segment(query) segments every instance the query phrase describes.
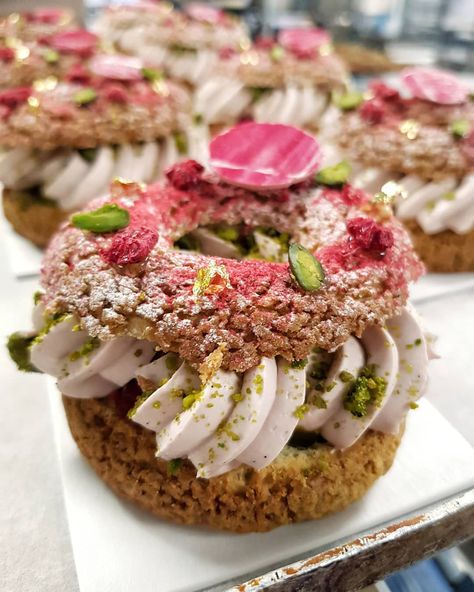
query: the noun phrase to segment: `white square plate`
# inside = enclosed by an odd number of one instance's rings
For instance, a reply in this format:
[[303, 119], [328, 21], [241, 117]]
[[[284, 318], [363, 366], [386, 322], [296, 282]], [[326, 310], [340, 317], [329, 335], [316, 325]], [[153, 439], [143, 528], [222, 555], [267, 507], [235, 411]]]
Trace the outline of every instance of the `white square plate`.
[[193, 592], [220, 585], [222, 590], [226, 589], [228, 580], [264, 573], [271, 565], [284, 564], [311, 551], [315, 551], [334, 542], [410, 512], [474, 486], [474, 450], [450, 424], [426, 401], [422, 401], [419, 409], [409, 415], [406, 432], [392, 468], [387, 475], [379, 480], [362, 500], [345, 511], [317, 521], [283, 527], [268, 533], [236, 535], [197, 528], [182, 527], [160, 521], [118, 499], [100, 480], [81, 457], [69, 432], [59, 395], [53, 383], [49, 380], [49, 391], [71, 537], [81, 592], [129, 592], [134, 589], [143, 592]]

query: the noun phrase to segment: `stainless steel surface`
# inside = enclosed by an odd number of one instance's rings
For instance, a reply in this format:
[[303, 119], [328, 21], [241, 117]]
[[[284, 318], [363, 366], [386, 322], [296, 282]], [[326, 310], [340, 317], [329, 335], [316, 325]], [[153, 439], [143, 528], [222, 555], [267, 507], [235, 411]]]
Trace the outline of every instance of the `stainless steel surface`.
[[215, 586], [207, 592], [259, 592], [263, 591], [282, 592], [353, 592], [399, 569], [431, 555], [435, 552], [461, 542], [474, 534], [474, 490], [472, 489], [461, 494], [413, 514], [404, 517], [396, 522], [385, 524], [361, 534], [353, 539], [339, 541], [334, 547], [269, 572], [260, 576], [252, 574], [246, 582], [230, 587]]

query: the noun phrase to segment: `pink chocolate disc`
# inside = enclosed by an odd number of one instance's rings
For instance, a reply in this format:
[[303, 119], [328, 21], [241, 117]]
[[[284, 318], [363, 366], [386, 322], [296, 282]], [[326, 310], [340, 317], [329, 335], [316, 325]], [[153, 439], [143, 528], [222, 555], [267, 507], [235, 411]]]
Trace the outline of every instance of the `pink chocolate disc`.
[[203, 3], [191, 3], [186, 6], [185, 10], [188, 15], [195, 20], [212, 24], [218, 24], [222, 19], [223, 12], [218, 9]]
[[300, 56], [309, 57], [315, 55], [322, 46], [331, 42], [330, 34], [324, 29], [312, 27], [313, 28], [302, 28], [288, 29], [281, 31], [278, 37], [278, 42], [287, 50]]
[[49, 38], [49, 45], [60, 52], [77, 54], [82, 55], [93, 51], [97, 45], [98, 41], [98, 37], [94, 34], [84, 29], [77, 29], [57, 33]]
[[280, 124], [263, 124], [248, 122], [239, 125], [213, 139], [210, 145], [210, 165], [224, 181], [234, 185], [257, 190], [269, 190], [285, 188], [309, 178], [317, 169], [321, 160], [321, 147], [313, 137], [294, 127]]
[[142, 79], [142, 61], [138, 58], [115, 54], [100, 54], [91, 59], [89, 66], [91, 71], [95, 74], [102, 77], [114, 80], [129, 81], [136, 81]]
[[432, 68], [406, 68], [401, 75], [401, 79], [406, 88], [411, 91], [414, 97], [440, 104], [451, 105], [457, 104], [465, 102], [470, 92], [468, 86], [451, 73], [445, 71]]

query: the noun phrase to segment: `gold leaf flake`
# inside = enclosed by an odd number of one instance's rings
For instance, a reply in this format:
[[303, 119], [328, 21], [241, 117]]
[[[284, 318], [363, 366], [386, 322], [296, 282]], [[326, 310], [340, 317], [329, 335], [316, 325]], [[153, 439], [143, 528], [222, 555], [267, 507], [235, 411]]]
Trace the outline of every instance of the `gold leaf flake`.
[[259, 57], [257, 52], [253, 51], [247, 51], [247, 52], [241, 55], [240, 60], [243, 65], [249, 65], [256, 66], [259, 62]]
[[399, 127], [399, 131], [406, 136], [409, 140], [413, 140], [417, 138], [419, 133], [420, 128], [420, 124], [415, 120], [411, 119], [407, 119], [401, 123]]
[[160, 95], [165, 97], [169, 96], [170, 92], [169, 88], [165, 81], [161, 80], [162, 79], [157, 79], [152, 82], [152, 88], [154, 92]]
[[30, 54], [30, 52], [29, 48], [24, 45], [21, 45], [15, 48], [15, 59], [18, 61], [22, 61], [28, 58]]
[[34, 90], [38, 92], [45, 92], [50, 91], [55, 89], [58, 83], [57, 78], [53, 76], [49, 76], [49, 77], [42, 79], [34, 81], [33, 86]]
[[225, 265], [216, 265], [212, 259], [209, 265], [198, 270], [193, 288], [193, 292], [194, 296], [201, 296], [207, 294], [215, 294], [220, 292], [226, 288], [231, 288], [229, 275]]

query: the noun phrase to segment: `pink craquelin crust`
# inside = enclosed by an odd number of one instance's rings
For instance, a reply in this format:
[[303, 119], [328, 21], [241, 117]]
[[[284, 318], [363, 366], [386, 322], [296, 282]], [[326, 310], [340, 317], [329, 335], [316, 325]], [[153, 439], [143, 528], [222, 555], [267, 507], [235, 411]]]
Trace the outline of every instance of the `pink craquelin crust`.
[[[405, 230], [386, 210], [386, 206], [370, 202], [368, 195], [347, 186], [341, 190], [320, 189], [308, 182], [288, 189], [260, 194], [225, 184], [203, 172], [199, 164], [189, 161], [172, 169], [167, 187], [154, 186], [144, 189], [137, 185], [116, 183], [112, 185], [112, 201], [130, 210], [131, 224], [121, 231], [101, 235], [84, 232], [66, 223], [53, 240], [45, 256], [41, 281], [44, 291], [43, 302], [50, 311], [75, 313], [88, 334], [107, 340], [116, 335], [128, 334], [155, 342], [158, 350], [175, 352], [196, 367], [220, 346], [224, 352], [222, 367], [242, 372], [258, 364], [262, 356], [280, 355], [290, 360], [305, 358], [315, 346], [333, 351], [353, 334], [360, 336], [367, 326], [381, 323], [402, 310], [408, 295], [408, 284], [424, 271]], [[236, 260], [213, 258], [215, 264], [225, 266], [230, 285], [212, 293], [193, 296], [197, 270], [209, 266], [211, 257], [171, 248], [174, 240], [200, 225], [223, 222], [230, 224], [243, 223], [252, 227], [269, 226], [291, 234], [293, 239], [313, 251], [325, 269], [326, 278], [322, 289], [311, 293], [303, 291], [289, 273], [288, 264], [254, 260]], [[346, 224], [353, 217], [391, 237], [382, 253], [374, 251], [365, 237], [359, 241]], [[104, 204], [105, 199], [90, 204], [90, 210]]]

